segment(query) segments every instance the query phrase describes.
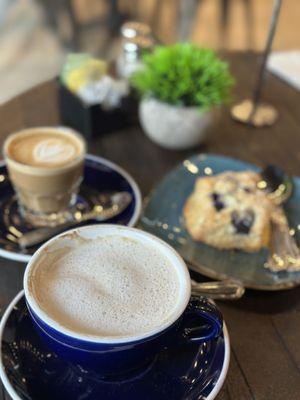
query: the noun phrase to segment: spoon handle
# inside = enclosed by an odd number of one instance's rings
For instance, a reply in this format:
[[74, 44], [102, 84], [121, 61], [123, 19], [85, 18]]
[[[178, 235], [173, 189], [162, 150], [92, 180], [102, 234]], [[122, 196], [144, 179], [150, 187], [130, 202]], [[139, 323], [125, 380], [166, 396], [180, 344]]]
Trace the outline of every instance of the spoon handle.
[[21, 247], [24, 248], [30, 247], [40, 243], [64, 231], [77, 225], [78, 225], [79, 222], [75, 220], [74, 221], [72, 220], [55, 227], [44, 227], [35, 229], [29, 232], [25, 233], [20, 237], [18, 242]]
[[284, 270], [293, 271], [300, 270], [300, 252], [294, 237], [291, 234], [291, 232], [286, 215], [282, 207], [276, 207], [275, 211], [272, 216], [272, 227], [270, 243], [270, 253], [267, 262], [265, 266], [273, 271], [277, 272]]
[[99, 221], [104, 221], [111, 217], [112, 213], [106, 212], [98, 213], [100, 212], [95, 212], [91, 211], [91, 212], [85, 214], [81, 216], [80, 220], [74, 219], [64, 222], [64, 223], [54, 227], [46, 227], [38, 228], [23, 234], [19, 239], [19, 245], [24, 248], [30, 247], [40, 243], [62, 232], [72, 228], [83, 222], [86, 222], [92, 219]]
[[199, 283], [193, 280], [192, 281], [192, 295], [210, 297], [208, 298], [223, 300], [236, 300], [242, 297], [245, 291], [244, 287], [238, 282], [233, 280], [215, 281]]
[[[99, 204], [90, 211], [82, 213], [76, 213], [73, 215], [70, 214], [70, 219], [60, 225], [53, 227], [46, 227], [38, 228], [23, 234], [18, 241], [19, 245], [24, 248], [30, 247], [40, 243], [56, 235], [73, 227], [75, 227], [84, 222], [87, 222], [91, 220], [95, 220], [98, 222], [103, 222], [115, 217], [124, 211], [128, 206], [132, 200], [132, 195], [128, 192], [123, 191], [119, 192], [115, 192], [108, 197], [107, 193], [105, 202], [102, 194], [102, 204], [104, 205]], [[109, 203], [109, 207], [107, 204], [104, 203]]]

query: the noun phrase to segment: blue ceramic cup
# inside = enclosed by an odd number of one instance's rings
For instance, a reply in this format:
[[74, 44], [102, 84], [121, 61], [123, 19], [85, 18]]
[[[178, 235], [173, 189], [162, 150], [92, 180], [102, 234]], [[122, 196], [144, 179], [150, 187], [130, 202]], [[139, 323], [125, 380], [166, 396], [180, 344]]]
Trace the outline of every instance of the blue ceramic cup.
[[[191, 298], [191, 284], [188, 270], [183, 260], [172, 247], [154, 236], [136, 229], [122, 226], [101, 224], [82, 227], [59, 235], [44, 244], [33, 256], [27, 266], [24, 277], [24, 290], [28, 309], [38, 333], [48, 346], [52, 350], [60, 357], [81, 365], [85, 368], [91, 368], [105, 376], [127, 372], [139, 367], [150, 360], [164, 348], [170, 346], [179, 346], [185, 343], [198, 343], [214, 339], [222, 333], [222, 316], [214, 303], [204, 297]], [[51, 318], [34, 297], [36, 268], [49, 268], [47, 253], [78, 245], [77, 239], [92, 240], [99, 237], [105, 237], [111, 235], [116, 235], [137, 240], [147, 245], [153, 245], [167, 257], [177, 274], [179, 283], [179, 293], [177, 303], [167, 319], [162, 321], [160, 325], [145, 333], [139, 333], [122, 337], [110, 337], [92, 336], [73, 331]], [[39, 291], [44, 290], [40, 286]]]

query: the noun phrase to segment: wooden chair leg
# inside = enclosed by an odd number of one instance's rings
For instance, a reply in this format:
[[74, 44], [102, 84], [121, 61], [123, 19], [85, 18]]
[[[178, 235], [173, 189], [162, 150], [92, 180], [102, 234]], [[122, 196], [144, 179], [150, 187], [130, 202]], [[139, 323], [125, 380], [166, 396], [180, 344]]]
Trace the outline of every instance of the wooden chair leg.
[[221, 10], [220, 15], [220, 40], [221, 48], [227, 48], [228, 32], [229, 11], [230, 5], [230, 0], [220, 0], [221, 2], [220, 6]]
[[157, 33], [159, 26], [160, 18], [163, 2], [163, 0], [155, 0], [155, 2], [152, 11], [149, 23], [152, 28], [154, 33]]
[[254, 22], [253, 7], [252, 0], [243, 0], [244, 4], [245, 15], [246, 25], [246, 39], [247, 49], [252, 49], [253, 47], [253, 38], [254, 26]]
[[201, 0], [179, 0], [178, 9], [178, 22], [177, 27], [178, 25], [177, 36], [179, 41], [187, 41], [191, 35], [193, 26], [194, 18], [196, 14], [198, 6]]
[[119, 4], [118, 0], [109, 0], [109, 7], [108, 22], [108, 26], [110, 33], [114, 36], [118, 35], [122, 24], [128, 17], [128, 15], [121, 13], [120, 9], [119, 8]]
[[228, 23], [229, 11], [229, 1], [231, 0], [221, 0], [221, 26], [224, 31], [227, 30]]
[[74, 50], [79, 50], [80, 48], [80, 25], [78, 22], [75, 11], [74, 7], [73, 0], [65, 0], [65, 6], [67, 10], [69, 20], [71, 28], [71, 30], [70, 47]]
[[55, 0], [52, 1], [50, 7], [46, 0], [39, 0], [39, 2], [42, 6], [44, 8], [44, 12], [47, 24], [53, 30], [57, 31], [58, 29], [58, 18], [59, 8], [60, 10], [59, 1]]

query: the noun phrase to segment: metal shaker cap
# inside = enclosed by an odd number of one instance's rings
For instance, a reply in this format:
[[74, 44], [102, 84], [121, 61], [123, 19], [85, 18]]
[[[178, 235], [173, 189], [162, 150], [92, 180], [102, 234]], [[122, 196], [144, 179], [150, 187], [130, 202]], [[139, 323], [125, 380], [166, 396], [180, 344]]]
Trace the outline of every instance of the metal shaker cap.
[[139, 36], [128, 39], [123, 43], [123, 48], [126, 54], [127, 53], [137, 53], [139, 54], [145, 51], [151, 51], [154, 46], [154, 40], [150, 37], [142, 37]]
[[138, 36], [142, 36], [146, 37], [151, 35], [151, 30], [150, 26], [144, 23], [139, 22], [135, 21], [128, 21], [121, 26], [121, 35], [125, 38], [129, 38], [127, 39], [133, 38]]

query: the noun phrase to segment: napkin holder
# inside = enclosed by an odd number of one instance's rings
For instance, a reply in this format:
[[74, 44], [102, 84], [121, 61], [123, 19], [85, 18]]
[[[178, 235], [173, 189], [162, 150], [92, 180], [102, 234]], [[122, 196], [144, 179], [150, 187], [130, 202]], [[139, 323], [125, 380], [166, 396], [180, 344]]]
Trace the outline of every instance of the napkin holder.
[[120, 106], [111, 110], [103, 110], [100, 104], [93, 105], [89, 105], [82, 101], [77, 95], [72, 92], [57, 79], [58, 91], [58, 101], [61, 121], [63, 124], [71, 127], [83, 134], [87, 140], [99, 135], [122, 129], [134, 124], [137, 122], [137, 102], [134, 95], [132, 93], [122, 99]]

